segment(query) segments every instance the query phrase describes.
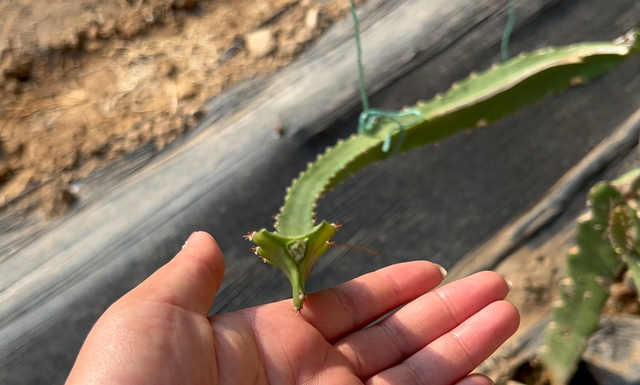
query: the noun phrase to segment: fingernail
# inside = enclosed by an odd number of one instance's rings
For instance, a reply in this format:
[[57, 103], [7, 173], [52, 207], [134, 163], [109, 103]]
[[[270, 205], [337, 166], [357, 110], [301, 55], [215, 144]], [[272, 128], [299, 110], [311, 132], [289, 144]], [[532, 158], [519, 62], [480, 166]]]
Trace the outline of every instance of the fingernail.
[[471, 374], [456, 384], [457, 385], [485, 385], [494, 384], [494, 382], [489, 378], [484, 375], [475, 373]]
[[511, 279], [509, 279], [506, 275], [502, 274], [500, 274], [503, 278], [507, 284], [508, 286], [508, 290], [511, 291], [513, 286]]
[[191, 239], [197, 232], [193, 232], [185, 242], [182, 246], [182, 249], [184, 249], [188, 244]]
[[439, 269], [441, 273], [443, 279], [446, 278], [446, 277], [448, 274], [447, 270], [442, 266], [438, 264], [435, 264]]

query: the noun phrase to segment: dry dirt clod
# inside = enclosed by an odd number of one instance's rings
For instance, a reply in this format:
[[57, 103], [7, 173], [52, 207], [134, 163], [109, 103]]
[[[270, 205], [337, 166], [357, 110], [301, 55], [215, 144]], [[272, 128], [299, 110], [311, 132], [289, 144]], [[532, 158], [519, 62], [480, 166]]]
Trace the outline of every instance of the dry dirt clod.
[[38, 193], [40, 194], [42, 204], [41, 208], [47, 218], [53, 218], [61, 215], [65, 213], [78, 201], [78, 197], [72, 193], [70, 189], [64, 187], [64, 184], [59, 182], [55, 182], [44, 185]]
[[[0, 187], [1, 187], [12, 178], [12, 171], [7, 165], [2, 162], [0, 162]], [[0, 156], [2, 155], [0, 152]]]
[[624, 282], [610, 284], [610, 296], [606, 303], [605, 312], [611, 313], [640, 314], [640, 304], [635, 290]]
[[176, 94], [177, 98], [181, 100], [186, 99], [191, 99], [198, 95], [199, 89], [199, 85], [193, 82], [186, 81], [180, 82], [176, 84]]
[[0, 205], [16, 197], [26, 189], [30, 182], [34, 174], [33, 170], [27, 169], [19, 172], [10, 179], [0, 190]]
[[264, 57], [270, 53], [275, 49], [276, 45], [276, 41], [272, 31], [266, 28], [247, 33], [245, 37], [245, 41], [246, 47], [249, 52], [251, 56], [259, 58]]

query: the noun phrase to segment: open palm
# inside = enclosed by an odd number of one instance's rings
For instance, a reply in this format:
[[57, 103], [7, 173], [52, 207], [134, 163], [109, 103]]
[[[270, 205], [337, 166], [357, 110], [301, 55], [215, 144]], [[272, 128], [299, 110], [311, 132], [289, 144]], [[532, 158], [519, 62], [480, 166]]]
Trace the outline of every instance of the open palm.
[[[423, 261], [399, 264], [368, 274], [334, 288], [307, 296], [303, 310], [296, 315], [289, 300], [206, 318], [224, 274], [223, 255], [212, 237], [205, 233], [194, 233], [186, 246], [174, 259], [110, 307], [91, 330], [66, 384], [399, 384], [491, 384], [484, 376], [467, 375], [498, 347], [518, 328], [519, 316], [514, 307], [503, 300], [510, 288], [499, 274], [483, 272], [431, 291], [443, 278], [439, 266]], [[402, 309], [373, 326], [365, 327], [390, 311], [406, 303]]]

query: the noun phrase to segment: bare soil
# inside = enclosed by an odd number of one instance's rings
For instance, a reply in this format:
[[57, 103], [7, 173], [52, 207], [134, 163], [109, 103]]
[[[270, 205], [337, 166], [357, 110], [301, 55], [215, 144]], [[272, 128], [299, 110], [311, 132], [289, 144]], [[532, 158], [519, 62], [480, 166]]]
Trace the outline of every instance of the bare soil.
[[[161, 148], [181, 137], [201, 117], [203, 102], [245, 79], [272, 73], [291, 61], [334, 20], [348, 13], [349, 2], [344, 0], [81, 0], [20, 0], [0, 4], [0, 158], [0, 208], [28, 195], [49, 215], [59, 214], [73, 198], [67, 186], [144, 145], [152, 143]], [[248, 52], [247, 38], [257, 30], [262, 31], [262, 45]]]

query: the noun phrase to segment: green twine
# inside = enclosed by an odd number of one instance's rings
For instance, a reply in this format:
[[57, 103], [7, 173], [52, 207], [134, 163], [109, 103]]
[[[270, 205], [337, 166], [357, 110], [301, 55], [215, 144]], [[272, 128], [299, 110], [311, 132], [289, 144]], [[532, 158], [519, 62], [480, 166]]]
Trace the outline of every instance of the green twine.
[[516, 15], [515, 0], [509, 0], [508, 9], [508, 18], [507, 23], [503, 32], [501, 43], [501, 52], [503, 61], [507, 61], [509, 58], [509, 46], [510, 40], [515, 24], [516, 19]]
[[[362, 52], [359, 20], [356, 14], [355, 0], [350, 0], [350, 9], [354, 24], [356, 48], [357, 48], [357, 61], [359, 77], [359, 87], [363, 110], [359, 117], [358, 124], [358, 134], [374, 130], [380, 119], [386, 119], [396, 123], [400, 132], [400, 138], [394, 146], [392, 153], [398, 152], [404, 139], [405, 134], [404, 130], [405, 126], [399, 119], [409, 116], [415, 116], [422, 120], [422, 114], [415, 108], [402, 111], [386, 111], [370, 108], [366, 87], [364, 69], [362, 62]], [[386, 153], [391, 150], [391, 143], [392, 131], [387, 134], [382, 146], [382, 151]]]
[[355, 38], [356, 45], [357, 51], [357, 62], [359, 74], [360, 91], [363, 108], [363, 112], [368, 112], [370, 107], [367, 93], [365, 79], [364, 70], [362, 62], [362, 52], [360, 35], [360, 31], [359, 20], [356, 14], [356, 8], [354, 0], [350, 0], [350, 8], [352, 17], [354, 22]]
[[[360, 134], [374, 130], [380, 119], [387, 119], [397, 124], [397, 128], [400, 132], [400, 138], [394, 147], [394, 153], [399, 150], [405, 135], [405, 126], [399, 119], [409, 116], [413, 116], [422, 119], [422, 114], [415, 108], [402, 111], [387, 111], [370, 108], [369, 100], [366, 87], [364, 68], [362, 61], [362, 50], [360, 32], [360, 24], [356, 12], [355, 0], [350, 0], [350, 9], [354, 24], [354, 31], [357, 53], [357, 62], [359, 78], [359, 88], [363, 110], [359, 116], [358, 125], [358, 133]], [[503, 61], [509, 60], [509, 46], [510, 40], [516, 21], [516, 13], [515, 0], [509, 0], [508, 7], [508, 19], [502, 35], [501, 46], [501, 53]], [[382, 151], [386, 153], [391, 149], [391, 137], [394, 130], [387, 134], [382, 146]]]

